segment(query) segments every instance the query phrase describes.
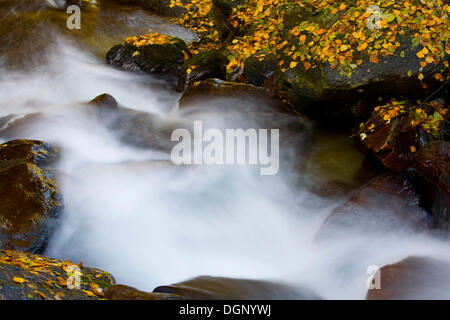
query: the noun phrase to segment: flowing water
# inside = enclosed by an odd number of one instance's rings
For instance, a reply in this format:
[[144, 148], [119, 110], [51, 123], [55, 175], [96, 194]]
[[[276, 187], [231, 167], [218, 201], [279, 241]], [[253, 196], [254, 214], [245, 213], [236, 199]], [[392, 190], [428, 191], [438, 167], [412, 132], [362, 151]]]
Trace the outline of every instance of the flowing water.
[[[134, 144], [125, 142], [83, 103], [105, 92], [115, 97], [121, 106], [155, 116], [158, 122], [155, 128], [190, 127], [194, 120], [201, 120], [210, 128], [291, 128], [299, 122], [295, 116], [275, 111], [260, 103], [225, 98], [218, 101], [204, 101], [189, 110], [178, 110], [177, 103], [179, 95], [162, 79], [118, 71], [105, 65], [103, 58], [107, 50], [128, 36], [151, 30], [176, 35], [188, 40], [194, 39], [191, 33], [137, 8], [114, 5], [101, 1], [83, 12], [81, 31], [65, 29], [66, 13], [48, 9], [42, 1], [7, 1], [0, 3], [0, 118], [13, 114], [8, 136], [0, 136], [1, 142], [15, 138], [42, 139], [61, 148], [61, 158], [58, 164], [65, 207], [59, 228], [51, 240], [46, 254], [101, 268], [112, 273], [118, 282], [149, 291], [160, 285], [178, 282], [202, 275], [275, 281], [309, 289], [322, 298], [364, 299], [367, 292], [367, 266], [393, 263], [412, 255], [433, 257], [450, 262], [449, 242], [424, 234], [378, 229], [363, 234], [347, 230], [346, 234], [330, 241], [315, 241], [315, 235], [331, 210], [346, 199], [339, 197], [321, 197], [311, 192], [309, 186], [336, 180], [356, 188], [374, 174], [363, 166], [362, 158], [345, 136], [332, 133], [312, 134], [307, 123], [281, 136], [280, 172], [273, 176], [261, 176], [257, 166], [175, 166], [170, 164], [170, 154], [158, 148], [139, 148]], [[449, 286], [437, 290], [434, 297], [449, 298]]]

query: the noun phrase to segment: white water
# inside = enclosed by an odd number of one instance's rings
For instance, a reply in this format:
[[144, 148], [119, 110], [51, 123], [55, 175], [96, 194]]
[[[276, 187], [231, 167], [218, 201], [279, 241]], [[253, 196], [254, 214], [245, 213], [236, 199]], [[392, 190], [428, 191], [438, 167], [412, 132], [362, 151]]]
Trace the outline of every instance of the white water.
[[[142, 150], [123, 144], [81, 104], [104, 92], [111, 93], [122, 106], [161, 115], [167, 122], [203, 120], [210, 126], [236, 128], [243, 126], [257, 126], [267, 116], [258, 116], [261, 106], [232, 104], [229, 108], [213, 109], [206, 103], [195, 112], [185, 113], [172, 112], [178, 98], [158, 80], [113, 70], [95, 57], [68, 44], [61, 40], [51, 54], [50, 64], [26, 73], [3, 72], [0, 77], [0, 117], [12, 113], [22, 115], [34, 112], [44, 113], [46, 119], [23, 128], [17, 138], [42, 139], [61, 147], [62, 158], [58, 166], [63, 173], [62, 186], [65, 208], [60, 227], [51, 241], [47, 254], [101, 268], [112, 273], [118, 282], [138, 287], [142, 290], [152, 290], [155, 286], [173, 283], [202, 275], [275, 280], [309, 288], [324, 298], [364, 299], [366, 292], [367, 266], [393, 263], [411, 255], [423, 255], [450, 261], [449, 243], [416, 234], [378, 230], [364, 236], [348, 231], [348, 237], [317, 243], [312, 239], [329, 213], [336, 204], [316, 197], [302, 188], [295, 164], [295, 149], [307, 153], [308, 149], [302, 150], [301, 135], [293, 137], [289, 147], [282, 150], [282, 168], [277, 176], [260, 176], [258, 168], [251, 166], [195, 166], [176, 167], [153, 160], [168, 160], [168, 155], [154, 150]], [[279, 115], [273, 126], [292, 121], [292, 116]], [[447, 287], [438, 297], [448, 297], [449, 291]]]

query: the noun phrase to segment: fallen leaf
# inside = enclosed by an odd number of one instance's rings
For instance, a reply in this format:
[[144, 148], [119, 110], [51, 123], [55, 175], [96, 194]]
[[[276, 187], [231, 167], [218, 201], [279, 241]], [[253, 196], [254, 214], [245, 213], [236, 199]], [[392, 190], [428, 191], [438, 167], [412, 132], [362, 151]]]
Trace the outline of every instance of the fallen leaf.
[[26, 280], [20, 277], [13, 277], [13, 282], [20, 284], [22, 284], [28, 280]]

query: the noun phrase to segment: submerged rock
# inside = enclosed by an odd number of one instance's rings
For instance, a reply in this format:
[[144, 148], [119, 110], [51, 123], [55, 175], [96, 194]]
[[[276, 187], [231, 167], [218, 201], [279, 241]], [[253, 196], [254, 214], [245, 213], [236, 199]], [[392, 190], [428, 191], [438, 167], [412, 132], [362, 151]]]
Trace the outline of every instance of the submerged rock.
[[426, 257], [415, 257], [413, 256], [391, 265], [384, 266], [380, 269], [381, 289], [372, 289], [367, 292], [367, 300], [405, 300], [428, 299], [436, 299], [441, 300], [450, 299], [450, 293], [448, 289], [450, 286], [450, 263], [448, 262]]
[[50, 235], [54, 228], [58, 216], [62, 209], [61, 198], [58, 192], [56, 183], [50, 170], [44, 168], [55, 161], [57, 151], [44, 142], [32, 140], [15, 140], [0, 145], [0, 248], [34, 252], [42, 252]]
[[95, 300], [103, 297], [105, 290], [115, 283], [114, 278], [108, 273], [98, 269], [85, 267], [81, 265], [74, 264], [69, 261], [63, 261], [49, 258], [44, 256], [21, 252], [17, 252], [6, 250], [0, 252], [0, 300]]
[[162, 293], [178, 295], [191, 300], [262, 300], [273, 299], [299, 300], [321, 299], [316, 294], [304, 288], [299, 288], [277, 283], [259, 280], [252, 280], [202, 276], [186, 281], [168, 286], [162, 286], [155, 288], [154, 293]]
[[316, 236], [317, 240], [327, 239], [331, 235], [346, 235], [350, 230], [366, 234], [381, 232], [381, 233], [402, 231], [411, 232], [422, 232], [428, 230], [433, 226], [432, 221], [427, 212], [419, 206], [420, 198], [406, 175], [399, 173], [387, 173], [373, 179], [354, 193], [349, 200], [332, 211], [330, 215], [319, 230]]

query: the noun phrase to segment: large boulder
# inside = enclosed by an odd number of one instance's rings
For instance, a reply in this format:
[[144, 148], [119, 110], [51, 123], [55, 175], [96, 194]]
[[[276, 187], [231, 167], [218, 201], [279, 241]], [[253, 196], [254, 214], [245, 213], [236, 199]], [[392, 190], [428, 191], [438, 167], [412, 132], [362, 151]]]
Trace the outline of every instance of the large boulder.
[[62, 209], [61, 197], [59, 193], [51, 170], [45, 168], [54, 162], [57, 156], [56, 150], [45, 142], [32, 140], [13, 140], [0, 145], [0, 248], [34, 252], [41, 252], [45, 249], [46, 243], [54, 228], [56, 220]]
[[375, 178], [359, 189], [343, 204], [334, 209], [319, 230], [316, 236], [317, 241], [327, 239], [331, 236], [347, 235], [349, 231], [364, 234], [381, 232], [382, 233], [403, 231], [406, 232], [423, 232], [429, 230], [433, 225], [432, 220], [429, 216], [426, 211], [419, 206], [420, 198], [406, 175], [399, 173], [387, 173]]
[[114, 278], [106, 272], [98, 269], [85, 267], [81, 264], [77, 265], [69, 261], [63, 261], [49, 258], [44, 256], [21, 252], [6, 250], [0, 252], [0, 300], [95, 300], [103, 298], [105, 290], [115, 283]]
[[[426, 44], [425, 36], [419, 41], [416, 27], [397, 26], [393, 23], [380, 30], [371, 30], [360, 22], [366, 8], [356, 7], [353, 1], [345, 1], [342, 11], [333, 12], [333, 6], [320, 9], [309, 7], [292, 6], [286, 10], [282, 37], [286, 42], [284, 48], [279, 50], [279, 61], [284, 61], [284, 65], [276, 69], [275, 80], [288, 94], [292, 102], [299, 111], [321, 118], [353, 117], [353, 107], [356, 101], [363, 101], [367, 106], [376, 103], [379, 97], [398, 95], [414, 99], [427, 97], [442, 83], [434, 76], [444, 70], [443, 61], [448, 60], [448, 47], [443, 51], [439, 62], [429, 57], [429, 62], [422, 66], [418, 57]], [[435, 33], [439, 36], [448, 32], [448, 23], [442, 11], [434, 17], [442, 19], [441, 23], [434, 26]], [[298, 57], [303, 56], [303, 60], [297, 58], [298, 65], [289, 68], [289, 63], [292, 59], [292, 52], [287, 48], [293, 48]], [[290, 32], [294, 27], [298, 27], [303, 38]], [[415, 16], [408, 13], [400, 13], [404, 20]], [[381, 36], [390, 38], [383, 43], [376, 43]], [[362, 30], [352, 29], [353, 25], [361, 26]], [[381, 8], [390, 13], [394, 8]], [[360, 14], [359, 18], [353, 18], [356, 11]], [[333, 51], [333, 61], [327, 60]], [[367, 44], [369, 38], [375, 39], [372, 43]], [[396, 18], [392, 13], [387, 19]], [[422, 17], [417, 12], [417, 21]], [[368, 38], [362, 42], [361, 36]], [[322, 56], [317, 62], [313, 59]], [[442, 42], [441, 49], [447, 45]], [[346, 21], [343, 16], [351, 17]], [[349, 62], [341, 63], [340, 59]], [[421, 1], [413, 1], [419, 5]], [[305, 30], [311, 26], [313, 30]], [[349, 56], [354, 59], [349, 61]]]
[[431, 299], [444, 300], [450, 298], [450, 262], [439, 260], [433, 258], [412, 256], [393, 264], [382, 267], [380, 270], [381, 289], [372, 289], [367, 292], [367, 300], [404, 300]]
[[123, 70], [128, 71], [141, 72], [151, 74], [164, 74], [178, 76], [181, 67], [187, 58], [189, 58], [189, 51], [184, 41], [179, 38], [155, 34], [127, 38], [124, 44], [117, 45], [110, 49], [106, 55], [106, 63]]
[[178, 295], [190, 300], [266, 300], [271, 299], [302, 300], [321, 299], [318, 295], [305, 288], [292, 287], [287, 285], [273, 282], [258, 280], [239, 279], [219, 277], [202, 276], [179, 283], [167, 286], [160, 286], [154, 289], [154, 293], [164, 294], [173, 294]]

